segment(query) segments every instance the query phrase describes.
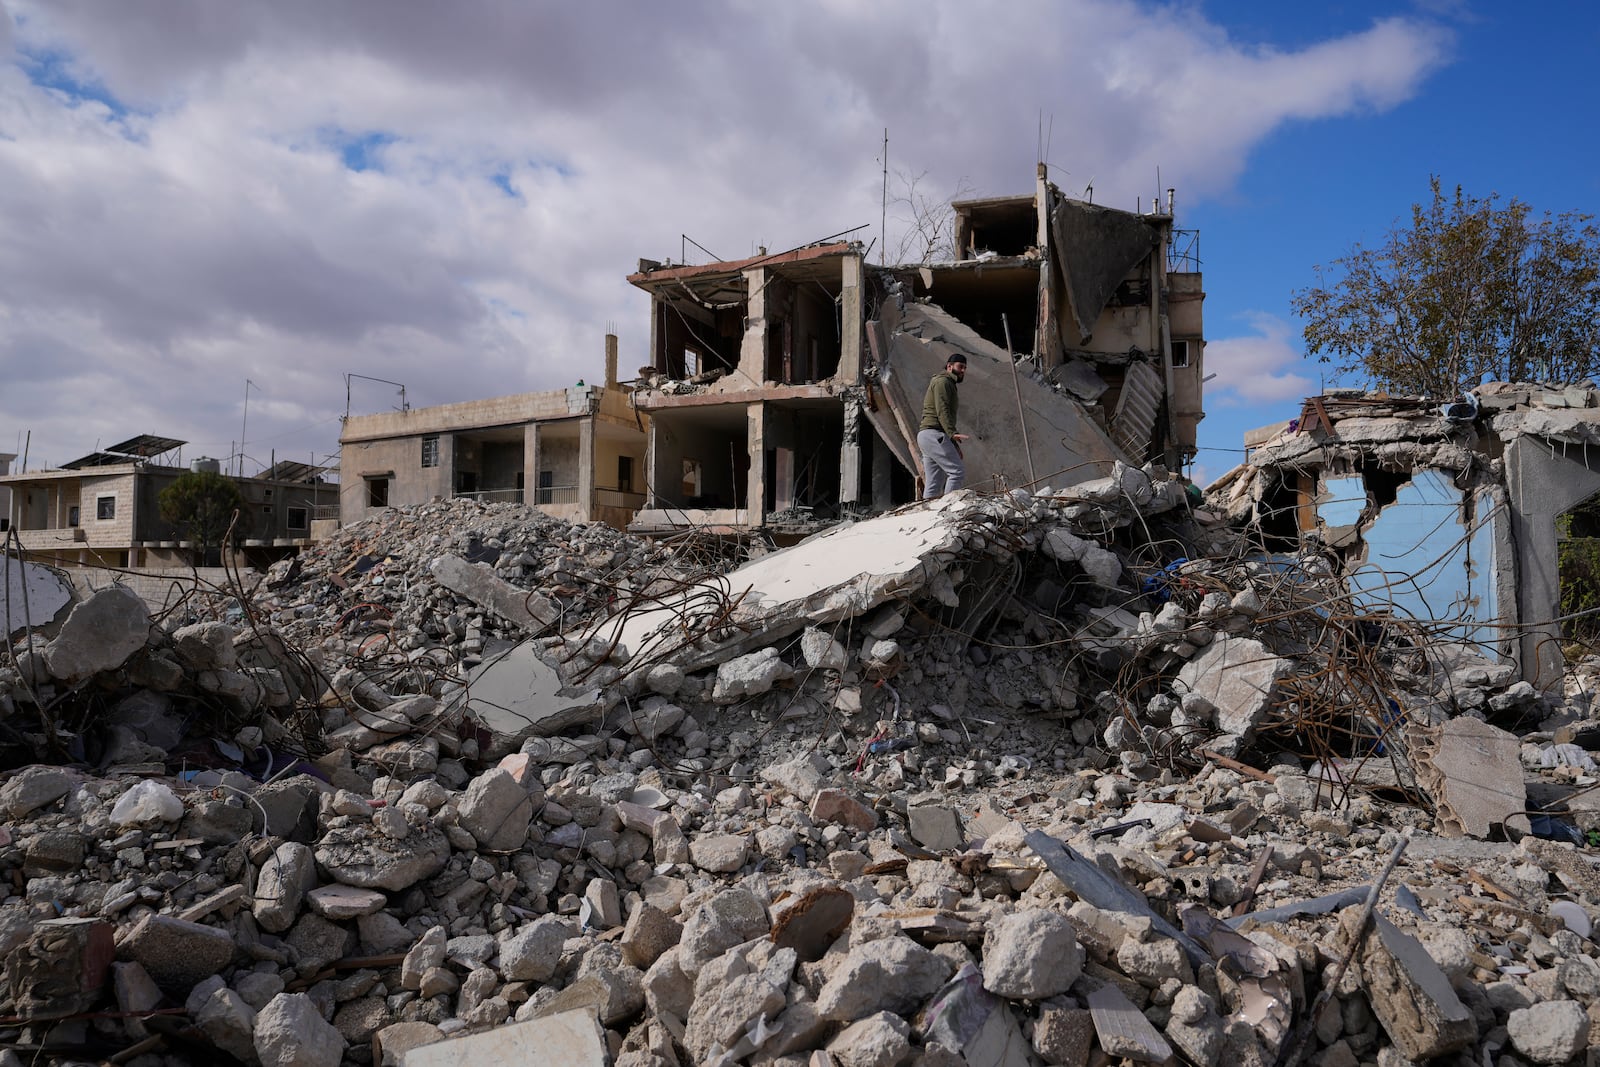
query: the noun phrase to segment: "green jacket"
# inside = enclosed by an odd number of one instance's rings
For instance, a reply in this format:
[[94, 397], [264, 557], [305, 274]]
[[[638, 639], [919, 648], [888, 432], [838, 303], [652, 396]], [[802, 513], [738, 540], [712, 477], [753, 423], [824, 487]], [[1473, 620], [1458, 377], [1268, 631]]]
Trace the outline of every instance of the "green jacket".
[[956, 379], [947, 372], [942, 372], [931, 379], [926, 392], [919, 430], [942, 430], [945, 434], [953, 436], [957, 433], [958, 398]]

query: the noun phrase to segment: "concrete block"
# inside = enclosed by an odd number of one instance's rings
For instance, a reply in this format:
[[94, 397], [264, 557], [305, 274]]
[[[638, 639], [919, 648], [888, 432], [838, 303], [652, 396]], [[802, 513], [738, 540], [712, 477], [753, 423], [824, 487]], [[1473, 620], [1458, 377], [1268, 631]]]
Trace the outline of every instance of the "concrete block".
[[609, 1050], [604, 1031], [593, 1012], [580, 1010], [560, 1013], [479, 1033], [413, 1048], [400, 1056], [400, 1067], [457, 1067], [461, 1064], [478, 1063], [494, 1064], [539, 1063], [561, 1064], [565, 1067], [605, 1067], [609, 1062]]

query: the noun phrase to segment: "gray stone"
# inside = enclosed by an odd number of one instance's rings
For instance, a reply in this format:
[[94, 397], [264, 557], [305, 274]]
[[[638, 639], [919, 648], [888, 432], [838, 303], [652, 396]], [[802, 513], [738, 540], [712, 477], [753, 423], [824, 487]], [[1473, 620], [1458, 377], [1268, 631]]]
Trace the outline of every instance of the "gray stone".
[[1553, 1065], [1566, 1062], [1588, 1047], [1590, 1019], [1582, 1004], [1574, 1000], [1556, 1000], [1513, 1011], [1508, 1017], [1506, 1027], [1513, 1047], [1520, 1053], [1536, 1063]]
[[257, 1011], [236, 992], [224, 986], [215, 990], [197, 1008], [190, 1006], [190, 1013], [195, 1023], [219, 1049], [245, 1062], [255, 1060], [255, 1054], [253, 1037]]
[[429, 929], [406, 954], [401, 964], [400, 979], [402, 988], [410, 990], [419, 989], [424, 974], [433, 969], [442, 966], [446, 958], [447, 931], [440, 925]]
[[392, 1024], [382, 1028], [373, 1037], [380, 1056], [379, 1067], [403, 1067], [402, 1061], [403, 1055], [413, 1049], [436, 1043], [444, 1039], [444, 1035], [437, 1025], [424, 1022], [407, 1021]]
[[252, 830], [252, 812], [247, 805], [219, 800], [197, 800], [188, 809], [179, 830], [180, 836], [198, 838], [208, 845], [230, 845], [238, 842]]
[[1166, 1029], [1166, 1036], [1170, 1043], [1192, 1063], [1218, 1063], [1226, 1037], [1222, 1020], [1216, 1013], [1213, 999], [1196, 986], [1187, 985], [1178, 991], [1173, 1001], [1170, 1019]]
[[584, 889], [583, 900], [589, 907], [589, 924], [597, 929], [604, 930], [622, 925], [621, 903], [616, 884], [609, 879], [591, 879]]
[[848, 654], [843, 644], [829, 634], [814, 627], [807, 627], [801, 634], [800, 645], [803, 658], [810, 668], [843, 671], [848, 665]]
[[746, 888], [735, 887], [720, 892], [694, 909], [685, 920], [680, 945], [679, 968], [692, 979], [703, 965], [732, 947], [770, 932], [770, 919], [766, 905]]
[[358, 918], [357, 925], [360, 944], [364, 952], [375, 955], [393, 953], [409, 948], [414, 939], [412, 933], [404, 927], [394, 915], [385, 910]]
[[305, 901], [313, 912], [333, 921], [345, 921], [375, 914], [388, 905], [387, 897], [382, 892], [345, 885], [329, 885], [313, 889], [306, 894]]
[[926, 848], [936, 851], [958, 850], [964, 847], [965, 843], [959, 816], [949, 808], [935, 805], [921, 805], [911, 807], [908, 812], [910, 833], [914, 840]]
[[[423, 1046], [405, 1056], [403, 1067], [458, 1067], [465, 1064], [500, 1065], [545, 1064], [578, 1067], [601, 1067], [610, 1061], [606, 1036], [593, 1011], [573, 1010], [541, 1017]], [[383, 1067], [389, 1064], [389, 1054], [385, 1046]], [[392, 1027], [380, 1032], [379, 1041], [383, 1043], [383, 1037]]]
[[314, 800], [319, 790], [313, 780], [302, 774], [291, 778], [263, 784], [251, 794], [254, 801], [249, 807], [257, 821], [265, 819], [254, 826], [256, 831], [266, 836], [274, 836], [309, 842], [315, 839], [317, 832], [317, 806]]
[[[1417, 940], [1395, 927], [1380, 915], [1373, 915], [1374, 930], [1363, 940], [1358, 962], [1364, 987], [1375, 1015], [1396, 1046], [1411, 1060], [1420, 1061], [1470, 1046], [1478, 1037], [1475, 1019], [1449, 984], [1448, 978]], [[1352, 906], [1340, 914], [1340, 938], [1348, 945], [1355, 928], [1359, 906]]]
[[763, 767], [759, 772], [760, 777], [769, 784], [783, 789], [804, 803], [809, 804], [830, 779], [833, 771], [831, 763], [820, 752], [810, 751], [791, 760]]
[[684, 1043], [697, 1063], [709, 1061], [717, 1048], [731, 1048], [749, 1028], [762, 1018], [771, 1018], [782, 1011], [786, 1003], [784, 983], [775, 981], [762, 971], [738, 975], [702, 991], [697, 983], [696, 994], [687, 1021]]
[[836, 1021], [852, 1021], [880, 1011], [911, 1015], [948, 979], [954, 968], [946, 959], [901, 936], [891, 936], [853, 947], [817, 994], [817, 1012], [824, 1017]]
[[629, 917], [622, 938], [623, 959], [637, 967], [647, 969], [667, 950], [678, 944], [683, 932], [683, 925], [664, 911], [648, 903], [641, 903]]
[[776, 683], [793, 677], [793, 670], [782, 659], [778, 649], [769, 647], [726, 661], [718, 666], [712, 699], [717, 703], [732, 703], [749, 696], [759, 695], [770, 691]]
[[827, 1050], [842, 1067], [896, 1067], [910, 1054], [909, 1024], [899, 1016], [886, 1012], [878, 1012], [847, 1027], [828, 1044]]
[[1158, 988], [1166, 979], [1176, 979], [1187, 985], [1193, 983], [1194, 975], [1182, 947], [1175, 941], [1165, 938], [1142, 941], [1135, 937], [1126, 937], [1121, 941], [1116, 954], [1117, 967], [1126, 975], [1149, 988]]
[[686, 713], [683, 708], [660, 697], [654, 696], [645, 700], [622, 719], [622, 729], [646, 742], [654, 742], [671, 734], [685, 718]]
[[237, 664], [237, 656], [234, 645], [235, 633], [232, 627], [220, 622], [199, 622], [179, 629], [172, 634], [174, 652], [190, 671], [233, 669]]
[[546, 982], [554, 975], [560, 963], [563, 945], [569, 935], [569, 928], [566, 921], [546, 915], [499, 943], [498, 970], [507, 981], [521, 981]]
[[66, 795], [72, 789], [73, 779], [64, 771], [55, 767], [34, 765], [21, 769], [0, 787], [0, 808], [10, 819], [20, 819]]
[[1226, 734], [1249, 737], [1273, 704], [1277, 684], [1293, 672], [1292, 662], [1273, 654], [1260, 642], [1252, 638], [1219, 634], [1206, 648], [1181, 668], [1176, 679], [1179, 693], [1197, 693], [1215, 707], [1217, 728]]
[[303, 976], [316, 973], [352, 952], [356, 943], [355, 933], [316, 914], [308, 912], [300, 916], [284, 940], [295, 951], [297, 968]]
[[100, 672], [118, 668], [147, 642], [151, 624], [147, 605], [138, 595], [126, 586], [112, 585], [100, 590], [73, 607], [58, 633], [44, 651], [44, 660], [50, 675], [67, 683], [82, 680]]
[[745, 862], [748, 852], [748, 838], [742, 835], [714, 834], [697, 837], [688, 844], [690, 856], [696, 867], [714, 873], [731, 873], [739, 870]]
[[256, 1017], [254, 1033], [254, 1048], [263, 1067], [339, 1067], [346, 1044], [337, 1029], [325, 1020], [310, 997], [305, 994], [282, 993], [275, 997]]
[[140, 963], [155, 982], [165, 990], [186, 992], [202, 980], [220, 972], [232, 962], [235, 949], [234, 938], [228, 931], [163, 915], [149, 914], [142, 918], [123, 938], [118, 946], [118, 958]]
[[318, 843], [315, 854], [318, 863], [329, 876], [340, 883], [360, 887], [395, 891], [407, 888], [443, 869], [452, 851], [444, 833], [431, 827], [418, 827], [406, 839], [398, 841], [382, 836], [368, 823], [331, 828]]
[[1066, 992], [1083, 971], [1084, 954], [1072, 925], [1059, 913], [1038, 908], [1011, 913], [991, 922], [985, 933], [983, 952], [983, 987], [1000, 996], [1016, 999], [1040, 1000]]
[[685, 974], [680, 967], [681, 947], [675, 946], [662, 954], [644, 975], [643, 984], [647, 1007], [652, 1016], [659, 1017], [670, 1014], [680, 1021], [686, 1019], [692, 1006], [694, 980]]
[[458, 811], [460, 825], [470, 833], [480, 846], [491, 851], [508, 852], [518, 849], [526, 842], [535, 802], [528, 789], [505, 770], [494, 768], [474, 779], [461, 798]]
[[1091, 1013], [1083, 1009], [1063, 1006], [1058, 1002], [1041, 1004], [1032, 1032], [1032, 1045], [1046, 1063], [1058, 1067], [1085, 1067], [1095, 1035]]
[[285, 841], [263, 864], [258, 874], [252, 911], [259, 925], [270, 932], [281, 933], [293, 925], [306, 891], [316, 886], [315, 860], [311, 850], [307, 845]]

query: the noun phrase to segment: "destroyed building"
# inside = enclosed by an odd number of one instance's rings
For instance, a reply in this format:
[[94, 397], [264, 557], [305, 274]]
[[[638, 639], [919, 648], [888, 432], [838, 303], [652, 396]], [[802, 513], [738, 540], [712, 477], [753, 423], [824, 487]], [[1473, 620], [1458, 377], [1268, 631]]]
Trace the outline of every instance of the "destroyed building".
[[[71, 568], [183, 568], [191, 566], [193, 546], [182, 529], [162, 519], [158, 502], [160, 492], [190, 470], [220, 470], [220, 461], [202, 458], [185, 467], [180, 456], [185, 441], [142, 434], [57, 467], [0, 476], [0, 488], [11, 492], [9, 524], [33, 562]], [[255, 476], [234, 478], [246, 505], [235, 527], [234, 551], [242, 564], [263, 568], [310, 543], [313, 521], [337, 506], [338, 486], [327, 479], [328, 468], [285, 460]]]
[[577, 384], [568, 388], [375, 414], [345, 416], [341, 433], [341, 522], [354, 523], [380, 509], [454, 498], [530, 504], [549, 514], [577, 522], [600, 521], [622, 528], [644, 502], [645, 419], [632, 406], [630, 388], [617, 381], [617, 337], [607, 334], [605, 379], [602, 385]]
[[1560, 543], [1568, 537], [1594, 535], [1582, 510], [1600, 494], [1600, 458], [1588, 450], [1600, 440], [1600, 410], [1594, 385], [1547, 386], [1488, 382], [1450, 403], [1340, 389], [1306, 400], [1298, 418], [1254, 431], [1245, 438], [1250, 457], [1211, 487], [1209, 496], [1231, 519], [1247, 525], [1268, 549], [1294, 552], [1306, 543], [1324, 550], [1348, 578], [1357, 601], [1381, 616], [1394, 614], [1431, 625], [1441, 634], [1515, 666], [1523, 677], [1545, 691], [1561, 683], [1564, 671]]
[[915, 439], [925, 385], [953, 351], [972, 361], [961, 389], [969, 484], [981, 488], [1082, 481], [1106, 475], [1118, 459], [1137, 467], [1157, 458], [1174, 470], [1193, 455], [1203, 376], [1202, 288], [1194, 233], [1174, 230], [1171, 202], [1144, 215], [1064, 197], [1040, 165], [1033, 194], [953, 203], [956, 256], [948, 261], [890, 266], [868, 265], [862, 244], [835, 240], [741, 260], [682, 266], [645, 260], [628, 280], [651, 295], [650, 356], [634, 401], [649, 414], [648, 500], [631, 528], [650, 533], [690, 527], [800, 535], [844, 517], [884, 511], [918, 497], [920, 466]]

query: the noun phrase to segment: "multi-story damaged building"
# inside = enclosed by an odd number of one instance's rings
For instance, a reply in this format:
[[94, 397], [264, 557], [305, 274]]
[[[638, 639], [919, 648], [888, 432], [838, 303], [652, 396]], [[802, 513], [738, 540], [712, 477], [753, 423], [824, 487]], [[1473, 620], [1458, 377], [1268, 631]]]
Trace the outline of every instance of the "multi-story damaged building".
[[[184, 568], [193, 564], [194, 548], [183, 528], [160, 517], [159, 494], [188, 471], [219, 471], [220, 461], [200, 457], [186, 468], [181, 459], [182, 440], [150, 435], [140, 435], [55, 468], [3, 475], [0, 486], [10, 491], [8, 522], [22, 547], [34, 561], [67, 567]], [[234, 478], [244, 503], [234, 526], [235, 562], [263, 567], [310, 544], [314, 519], [337, 504], [338, 487], [325, 478], [328, 468], [285, 460], [253, 477]]]
[[616, 382], [617, 338], [606, 336], [606, 378], [603, 386], [580, 383], [568, 388], [374, 414], [346, 416], [341, 434], [341, 523], [350, 524], [378, 509], [459, 497], [489, 501], [525, 503], [573, 522], [600, 521], [624, 528], [644, 499], [645, 419], [632, 408], [630, 390]]
[[955, 255], [945, 261], [887, 266], [869, 265], [859, 242], [830, 241], [752, 258], [687, 266], [643, 260], [630, 281], [651, 295], [650, 357], [633, 400], [651, 419], [645, 478], [648, 501], [633, 523], [638, 530], [763, 528], [775, 536], [799, 534], [851, 515], [885, 510], [918, 497], [920, 466], [915, 440], [925, 384], [957, 350], [970, 360], [960, 404], [970, 487], [1060, 486], [1104, 475], [1118, 459], [1138, 467], [1155, 460], [1173, 469], [1193, 456], [1203, 380], [1202, 290], [1193, 234], [1174, 230], [1170, 203], [1147, 214], [1107, 208], [1066, 197], [1040, 166], [1032, 195], [954, 202]]

